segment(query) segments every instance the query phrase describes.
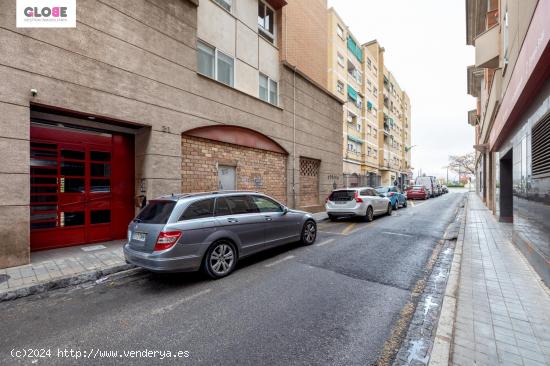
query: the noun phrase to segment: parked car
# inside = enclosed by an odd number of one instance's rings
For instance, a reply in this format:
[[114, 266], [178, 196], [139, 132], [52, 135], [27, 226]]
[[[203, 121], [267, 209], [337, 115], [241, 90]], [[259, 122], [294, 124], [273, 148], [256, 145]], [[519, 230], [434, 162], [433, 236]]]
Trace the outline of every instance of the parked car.
[[339, 217], [343, 217], [358, 216], [363, 217], [368, 221], [372, 221], [376, 215], [380, 215], [385, 214], [390, 215], [392, 211], [392, 206], [390, 199], [379, 193], [373, 188], [369, 187], [354, 187], [334, 190], [326, 200], [325, 208], [328, 215], [331, 220], [335, 220]]
[[407, 199], [405, 195], [400, 191], [398, 187], [394, 186], [387, 186], [385, 187], [381, 186], [376, 188], [376, 191], [380, 194], [382, 194], [388, 198], [389, 198], [393, 209], [397, 210], [401, 207], [407, 207]]
[[430, 176], [420, 176], [422, 177], [417, 177], [415, 181], [415, 185], [421, 185], [425, 187], [426, 191], [428, 191], [429, 195], [429, 197], [437, 197], [435, 196], [439, 194], [438, 193], [436, 189], [436, 185], [435, 178]]
[[413, 186], [408, 188], [407, 191], [407, 198], [410, 199], [423, 199], [425, 200], [429, 198], [430, 194], [429, 192], [424, 185], [415, 185]]
[[178, 272], [202, 270], [212, 278], [220, 278], [228, 275], [234, 270], [238, 260], [261, 250], [288, 243], [299, 241], [306, 245], [313, 244], [316, 239], [317, 229], [315, 219], [308, 213], [290, 209], [272, 198], [262, 194], [247, 192], [222, 192], [170, 195], [151, 200], [128, 226], [128, 241], [124, 246], [124, 254], [128, 262], [155, 272]]

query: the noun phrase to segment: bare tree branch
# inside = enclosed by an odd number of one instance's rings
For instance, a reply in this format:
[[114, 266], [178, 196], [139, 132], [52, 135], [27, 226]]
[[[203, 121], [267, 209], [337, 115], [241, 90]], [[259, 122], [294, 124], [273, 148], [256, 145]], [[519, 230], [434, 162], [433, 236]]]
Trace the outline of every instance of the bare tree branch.
[[449, 156], [449, 168], [450, 170], [460, 174], [464, 174], [470, 176], [475, 176], [475, 153], [473, 152], [463, 155], [453, 155]]

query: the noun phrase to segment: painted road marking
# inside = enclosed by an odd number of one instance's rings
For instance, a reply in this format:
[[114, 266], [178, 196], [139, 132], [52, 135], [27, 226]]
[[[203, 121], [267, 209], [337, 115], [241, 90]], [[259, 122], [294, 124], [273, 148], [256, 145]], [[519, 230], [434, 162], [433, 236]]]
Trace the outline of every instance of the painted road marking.
[[169, 305], [163, 307], [157, 308], [152, 311], [152, 314], [155, 315], [174, 310], [176, 307], [182, 304], [200, 296], [208, 293], [212, 291], [211, 289], [206, 289], [196, 293], [183, 298]]
[[412, 207], [415, 207], [415, 202], [413, 200], [409, 200], [408, 202], [411, 206], [412, 204]]
[[425, 201], [423, 202], [415, 205], [415, 207], [416, 207], [420, 206], [428, 202], [429, 201]]
[[265, 265], [265, 267], [270, 267], [278, 264], [287, 260], [289, 260], [295, 257], [294, 255], [290, 255], [288, 256], [273, 262]]
[[330, 240], [326, 240], [320, 243], [315, 245], [316, 246], [320, 247], [330, 243], [334, 241], [336, 239], [328, 239]]
[[391, 232], [381, 232], [384, 234], [394, 235], [401, 236], [409, 237], [413, 237], [413, 235], [399, 233]]
[[358, 224], [354, 223], [350, 223], [342, 232], [342, 235], [346, 235], [350, 233], [350, 231]]
[[334, 235], [342, 235], [346, 236], [344, 234], [335, 232], [326, 231], [318, 230], [319, 233], [322, 233]]

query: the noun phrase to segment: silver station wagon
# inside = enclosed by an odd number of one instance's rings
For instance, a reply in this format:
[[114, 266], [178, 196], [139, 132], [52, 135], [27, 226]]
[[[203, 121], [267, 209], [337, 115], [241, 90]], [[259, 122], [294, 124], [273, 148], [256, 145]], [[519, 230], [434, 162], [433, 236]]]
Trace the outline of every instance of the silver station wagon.
[[129, 225], [128, 232], [128, 241], [124, 246], [124, 254], [128, 262], [155, 272], [180, 272], [202, 270], [212, 278], [222, 278], [234, 270], [238, 259], [266, 249], [285, 244], [300, 241], [307, 246], [315, 242], [317, 231], [316, 222], [309, 213], [290, 209], [273, 199], [263, 194], [248, 192], [222, 192], [216, 192], [170, 195], [151, 200]]

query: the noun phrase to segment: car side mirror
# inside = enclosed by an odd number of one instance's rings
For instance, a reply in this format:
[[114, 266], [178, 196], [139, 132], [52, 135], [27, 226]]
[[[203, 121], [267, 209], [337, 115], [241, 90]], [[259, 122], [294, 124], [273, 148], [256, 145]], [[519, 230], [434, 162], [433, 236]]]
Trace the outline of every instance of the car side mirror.
[[289, 211], [288, 207], [284, 206], [283, 207], [283, 215], [286, 215]]
[[383, 194], [379, 194], [379, 198], [380, 197], [384, 198], [386, 196]]

